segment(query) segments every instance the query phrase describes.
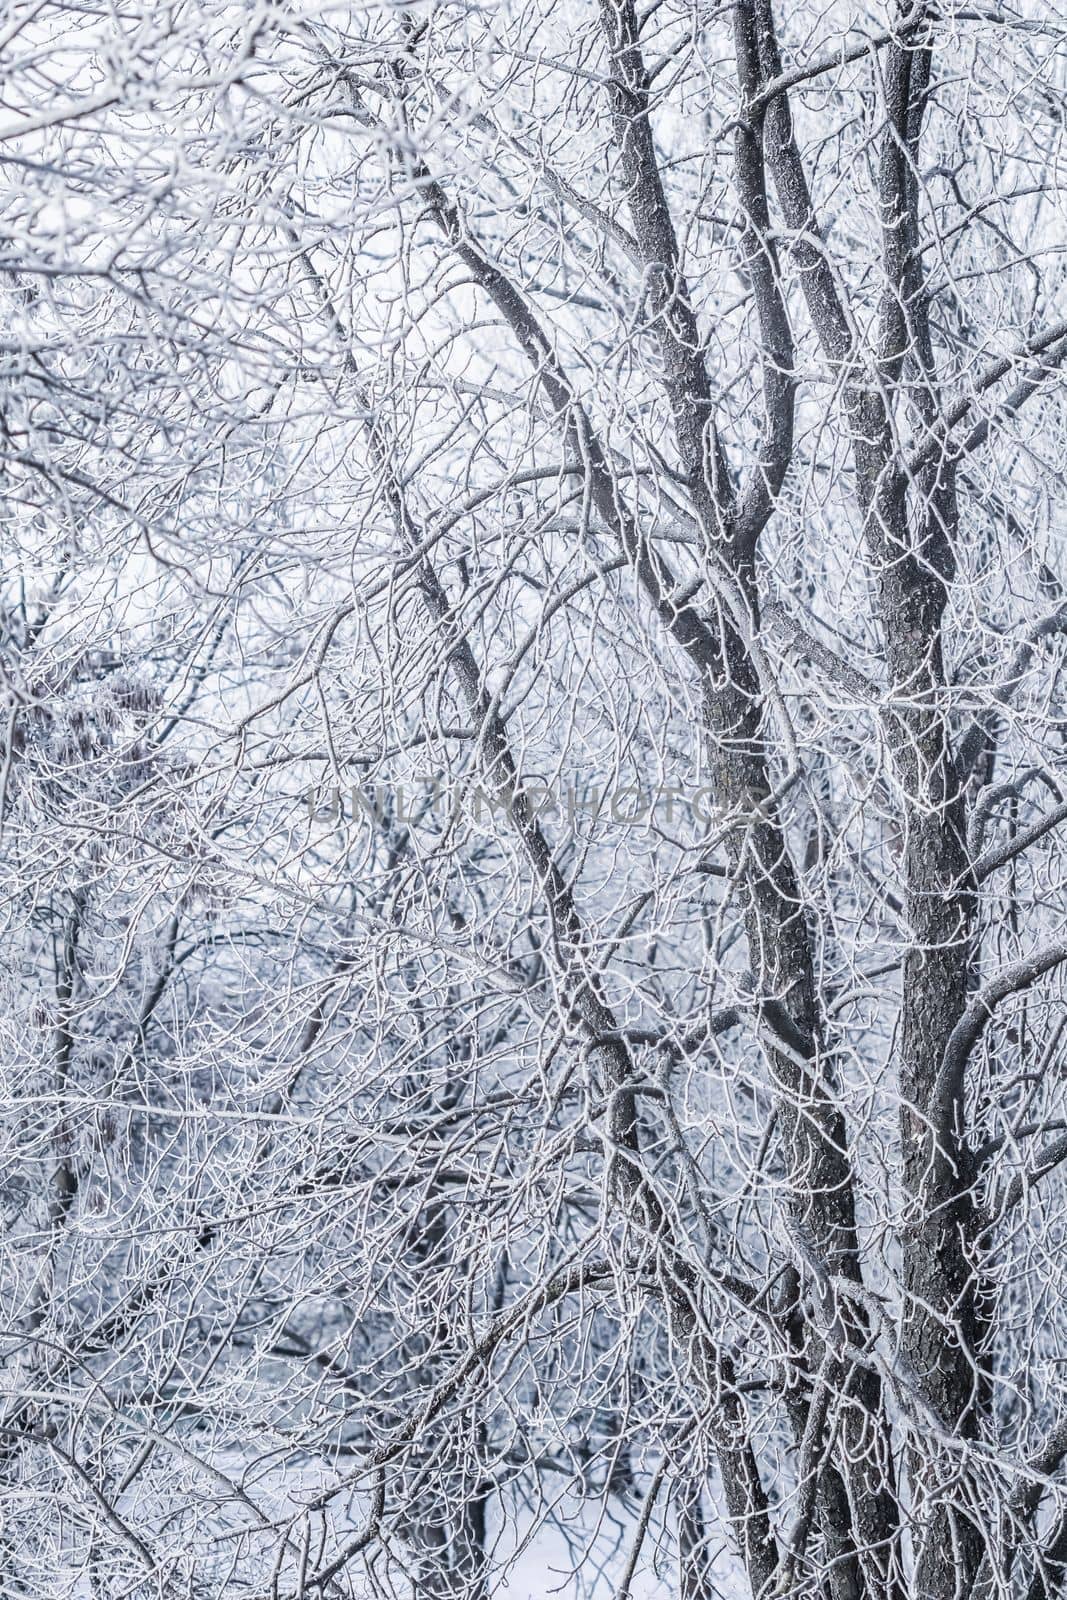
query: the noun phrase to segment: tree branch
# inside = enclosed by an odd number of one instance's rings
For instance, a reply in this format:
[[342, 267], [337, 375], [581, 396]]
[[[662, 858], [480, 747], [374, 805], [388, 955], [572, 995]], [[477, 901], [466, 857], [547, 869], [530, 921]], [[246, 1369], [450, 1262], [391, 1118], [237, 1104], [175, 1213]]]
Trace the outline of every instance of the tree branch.
[[938, 1129], [943, 1134], [950, 1129], [954, 1112], [962, 1094], [967, 1064], [1000, 1004], [1006, 999], [1029, 988], [1042, 977], [1067, 960], [1067, 940], [1057, 942], [1038, 953], [1006, 968], [977, 994], [958, 1021], [949, 1038], [935, 1096]]

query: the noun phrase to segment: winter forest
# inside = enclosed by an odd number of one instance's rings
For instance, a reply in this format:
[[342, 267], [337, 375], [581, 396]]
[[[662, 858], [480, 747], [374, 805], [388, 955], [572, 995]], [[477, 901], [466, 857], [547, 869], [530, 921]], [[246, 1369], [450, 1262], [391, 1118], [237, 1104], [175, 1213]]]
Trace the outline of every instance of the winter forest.
[[0, 34], [0, 1596], [20, 1600], [1057, 1600], [1067, 1567], [1067, 19], [1044, 0], [6, 0]]

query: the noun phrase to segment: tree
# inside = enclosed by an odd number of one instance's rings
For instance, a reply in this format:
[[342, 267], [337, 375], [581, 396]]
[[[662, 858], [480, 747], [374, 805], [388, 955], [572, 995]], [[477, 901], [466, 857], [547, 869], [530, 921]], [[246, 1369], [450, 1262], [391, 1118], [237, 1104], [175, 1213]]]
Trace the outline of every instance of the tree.
[[549, 1564], [584, 1592], [886, 1600], [1053, 1595], [1067, 1565], [1067, 1411], [1062, 1376], [1063, 1032], [1064, 598], [1063, 31], [1041, 6], [868, 8], [575, 0], [487, 7], [417, 3], [375, 6], [15, 7], [5, 33], [4, 822], [5, 1102], [1, 1470], [5, 1583], [14, 1595], [489, 1596], [506, 1577], [544, 1593]]

